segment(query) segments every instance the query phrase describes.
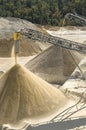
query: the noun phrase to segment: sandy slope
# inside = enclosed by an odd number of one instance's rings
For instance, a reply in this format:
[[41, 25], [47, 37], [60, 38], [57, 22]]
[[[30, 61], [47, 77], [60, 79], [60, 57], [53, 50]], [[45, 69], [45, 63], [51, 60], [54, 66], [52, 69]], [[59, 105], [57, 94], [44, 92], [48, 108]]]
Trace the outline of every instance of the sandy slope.
[[[29, 39], [21, 39], [20, 42], [20, 49], [19, 56], [31, 56], [37, 54], [38, 54], [47, 48], [48, 48], [49, 45], [47, 44], [42, 43], [38, 42], [35, 42]], [[14, 43], [13, 39], [8, 40], [4, 39], [2, 40], [0, 40], [0, 44], [1, 42], [0, 47], [0, 57], [11, 57], [11, 55]]]
[[[12, 48], [14, 43], [13, 38], [13, 36], [14, 32], [19, 30], [23, 28], [28, 28], [26, 29], [30, 28], [36, 30], [40, 30], [40, 28], [39, 28], [34, 24], [32, 24], [32, 23], [25, 20], [24, 20], [17, 18], [11, 18], [13, 17], [9, 18], [8, 17], [6, 18], [2, 18], [1, 16], [0, 21], [0, 57], [10, 57], [11, 55]], [[43, 44], [39, 42], [35, 42], [23, 36], [20, 41], [20, 55], [18, 56], [29, 56], [40, 53], [40, 52], [46, 48], [47, 48], [48, 45], [47, 44]]]
[[49, 84], [43, 80], [36, 76], [32, 73], [26, 69], [22, 66], [18, 65], [15, 65], [6, 73], [0, 78], [0, 124], [8, 124], [9, 127], [17, 128], [16, 127], [20, 128], [24, 126], [26, 124], [34, 124], [39, 123], [43, 121], [52, 119], [52, 117], [54, 117], [60, 108], [64, 107], [67, 103], [68, 101], [67, 99], [61, 91]]
[[[62, 48], [57, 46], [52, 46], [50, 47], [46, 50], [33, 59], [25, 65], [25, 66], [37, 75], [41, 77], [45, 80], [51, 83], [59, 83], [61, 84], [65, 82], [74, 70], [76, 67], [76, 66], [69, 52], [68, 51], [68, 50]], [[78, 64], [80, 61], [83, 57], [84, 56], [79, 54], [79, 53], [72, 51], [71, 52], [75, 59]]]

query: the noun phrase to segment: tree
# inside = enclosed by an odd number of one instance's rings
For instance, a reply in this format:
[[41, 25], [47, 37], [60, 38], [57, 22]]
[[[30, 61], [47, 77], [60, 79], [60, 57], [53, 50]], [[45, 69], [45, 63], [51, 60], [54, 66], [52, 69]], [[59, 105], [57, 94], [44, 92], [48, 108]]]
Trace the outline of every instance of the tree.
[[17, 17], [21, 18], [26, 19], [34, 23], [41, 24], [46, 24], [57, 25], [61, 26], [63, 20], [66, 13], [76, 13], [81, 15], [86, 16], [86, 0], [0, 0], [0, 16], [5, 16], [3, 17], [10, 16]]

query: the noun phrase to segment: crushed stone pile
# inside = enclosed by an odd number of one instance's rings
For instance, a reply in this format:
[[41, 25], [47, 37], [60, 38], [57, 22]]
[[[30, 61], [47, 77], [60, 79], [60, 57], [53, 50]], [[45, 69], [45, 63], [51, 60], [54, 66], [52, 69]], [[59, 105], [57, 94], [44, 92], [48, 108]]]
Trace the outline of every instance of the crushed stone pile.
[[49, 84], [43, 80], [36, 76], [25, 68], [24, 67], [17, 64], [17, 65], [14, 66], [6, 73], [0, 78], [0, 125], [4, 124], [10, 128], [16, 129], [19, 128], [23, 127], [26, 124], [35, 124], [41, 122], [47, 118], [48, 117], [50, 118], [56, 115], [56, 113], [58, 110], [66, 105], [68, 100], [67, 99], [61, 91]]
[[[8, 17], [6, 18], [0, 17], [0, 57], [10, 57], [11, 55], [12, 48], [14, 43], [13, 38], [13, 36], [14, 32], [15, 32], [23, 28], [38, 30], [40, 30], [40, 28], [30, 22], [27, 21], [19, 18]], [[50, 46], [47, 44], [43, 44], [39, 42], [35, 42], [23, 36], [22, 37], [20, 43], [21, 44], [20, 47], [20, 52], [19, 56], [29, 56], [40, 53], [43, 50], [47, 48], [47, 46]]]
[[[20, 58], [22, 56], [30, 56], [35, 55], [40, 53], [44, 50], [50, 45], [47, 44], [45, 45], [41, 43], [32, 41], [29, 39], [22, 39], [24, 40], [20, 40], [20, 50], [19, 54]], [[4, 40], [0, 40], [0, 57], [4, 57], [2, 58], [7, 57], [11, 57], [13, 47], [14, 43], [13, 39], [9, 40], [3, 39]]]
[[13, 33], [23, 28], [28, 28], [36, 30], [39, 30], [39, 28], [35, 25], [30, 22], [27, 21], [19, 18], [9, 17], [5, 17], [7, 18], [0, 17], [0, 39], [8, 39], [13, 38]]
[[[49, 48], [40, 54], [25, 65], [27, 69], [28, 68], [29, 69], [37, 75], [44, 79], [45, 80], [51, 83], [55, 83], [56, 85], [56, 83], [63, 84], [68, 78], [74, 70], [76, 68], [76, 64], [74, 63], [73, 59], [67, 49], [62, 48], [58, 46], [59, 47], [55, 46], [50, 46]], [[79, 63], [83, 56], [82, 56], [77, 52], [71, 51], [73, 52], [71, 52], [77, 63]]]

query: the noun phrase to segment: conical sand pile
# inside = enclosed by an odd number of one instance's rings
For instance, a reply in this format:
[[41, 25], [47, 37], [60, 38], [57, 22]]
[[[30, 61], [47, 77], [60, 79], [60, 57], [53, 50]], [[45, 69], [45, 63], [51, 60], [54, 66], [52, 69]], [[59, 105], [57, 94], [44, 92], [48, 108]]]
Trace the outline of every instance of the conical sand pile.
[[[26, 67], [29, 69], [37, 75], [41, 77], [45, 80], [51, 83], [60, 83], [60, 84], [64, 83], [74, 70], [76, 68], [76, 64], [74, 63], [73, 59], [68, 51], [68, 50], [65, 49], [58, 46], [59, 47], [55, 46], [52, 46], [50, 47], [46, 50], [40, 54], [36, 57], [26, 64]], [[80, 54], [76, 52], [76, 53], [74, 52], [72, 53], [77, 63], [79, 63], [81, 59], [82, 58]]]
[[[41, 52], [49, 46], [47, 43], [47, 45], [40, 43], [32, 41], [28, 39], [24, 39], [20, 41], [20, 49], [19, 56], [31, 56], [35, 54], [39, 54]], [[12, 48], [14, 43], [13, 39], [9, 40], [3, 39], [4, 40], [0, 40], [0, 44], [1, 42], [0, 47], [0, 57], [11, 57]]]
[[[8, 124], [14, 127], [15, 126], [21, 127], [25, 123], [27, 122], [31, 124], [32, 122], [32, 124], [40, 122], [45, 118], [54, 114], [55, 117], [55, 113], [67, 103], [67, 100], [63, 93], [38, 77], [23, 67], [19, 65], [15, 65], [14, 67], [10, 69], [7, 73], [2, 76], [0, 80], [0, 125], [4, 124]], [[17, 125], [22, 124], [19, 126]]]

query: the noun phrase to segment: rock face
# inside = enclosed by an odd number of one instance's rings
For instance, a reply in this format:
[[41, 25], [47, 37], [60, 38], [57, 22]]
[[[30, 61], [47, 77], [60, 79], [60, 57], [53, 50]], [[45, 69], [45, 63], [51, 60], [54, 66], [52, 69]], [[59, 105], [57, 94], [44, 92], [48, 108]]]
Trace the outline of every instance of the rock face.
[[11, 128], [20, 128], [24, 126], [26, 124], [34, 124], [42, 122], [44, 120], [46, 120], [46, 117], [50, 117], [48, 118], [55, 116], [58, 110], [60, 110], [60, 108], [64, 107], [68, 100], [66, 98], [62, 92], [56, 88], [46, 82], [33, 74], [33, 73], [29, 71], [23, 67], [19, 65], [16, 65], [1, 77], [0, 82], [0, 125], [5, 124], [6, 124]]
[[[52, 46], [50, 47], [39, 55], [33, 59], [28, 63], [25, 66], [37, 75], [41, 77], [45, 80], [51, 83], [60, 83], [60, 84], [64, 83], [74, 70], [76, 67], [75, 63], [74, 63], [73, 59], [70, 54], [68, 50], [65, 49], [58, 46], [59, 47], [55, 46]], [[82, 57], [81, 58], [79, 54], [74, 52], [75, 53], [71, 52], [73, 55], [77, 63], [79, 63], [79, 61], [80, 61]]]
[[[1, 16], [0, 21], [0, 57], [10, 57], [11, 55], [13, 44], [14, 44], [13, 37], [14, 32], [19, 30], [23, 28], [28, 28], [36, 30], [41, 30], [38, 27], [30, 22], [17, 18], [11, 18], [13, 17], [9, 18], [8, 17], [6, 18], [2, 18]], [[21, 44], [20, 49], [20, 54], [18, 55], [23, 56], [27, 56], [39, 53], [46, 48], [45, 45], [44, 46], [41, 42], [40, 44], [37, 42], [35, 42], [25, 37], [22, 37], [20, 43]]]

